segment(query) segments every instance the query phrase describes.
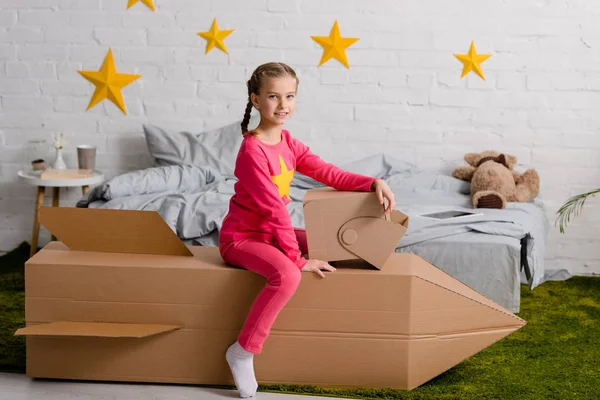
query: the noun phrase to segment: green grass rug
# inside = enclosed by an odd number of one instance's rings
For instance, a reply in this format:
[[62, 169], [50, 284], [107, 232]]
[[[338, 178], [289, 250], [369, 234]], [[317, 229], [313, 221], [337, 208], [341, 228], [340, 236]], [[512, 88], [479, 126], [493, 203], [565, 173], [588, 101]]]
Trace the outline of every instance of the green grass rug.
[[[259, 391], [370, 399], [396, 399], [431, 400], [456, 399], [466, 400], [499, 399], [600, 399], [600, 278], [588, 277], [574, 277], [567, 281], [547, 282], [532, 291], [522, 285], [522, 299], [520, 316], [529, 323], [525, 327], [456, 366], [413, 391], [369, 389], [332, 389], [309, 386], [261, 385]], [[23, 265], [29, 254], [29, 245], [23, 242], [18, 248], [0, 258], [0, 371], [24, 373], [25, 367], [25, 343], [23, 338], [12, 336], [17, 328], [24, 326], [24, 296]]]

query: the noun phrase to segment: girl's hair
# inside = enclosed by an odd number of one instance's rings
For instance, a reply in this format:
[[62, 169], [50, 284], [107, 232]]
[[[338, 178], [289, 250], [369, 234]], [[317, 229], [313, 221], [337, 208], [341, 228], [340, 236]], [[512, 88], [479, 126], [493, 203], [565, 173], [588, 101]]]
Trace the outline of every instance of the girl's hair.
[[248, 94], [248, 100], [245, 111], [244, 117], [241, 123], [242, 134], [248, 133], [252, 134], [252, 132], [248, 132], [248, 126], [253, 105], [251, 98], [251, 94], [259, 95], [259, 92], [266, 78], [276, 78], [286, 76], [290, 76], [295, 79], [298, 85], [299, 81], [294, 70], [286, 64], [277, 62], [272, 62], [263, 64], [256, 68], [251, 77], [247, 82]]

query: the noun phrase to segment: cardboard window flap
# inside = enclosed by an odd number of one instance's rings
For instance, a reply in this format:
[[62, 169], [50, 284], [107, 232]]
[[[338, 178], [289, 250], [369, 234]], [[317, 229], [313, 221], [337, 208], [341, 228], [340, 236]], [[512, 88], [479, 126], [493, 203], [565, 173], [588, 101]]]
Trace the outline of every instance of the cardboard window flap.
[[124, 210], [98, 209], [63, 207], [41, 207], [40, 212], [40, 220], [41, 224], [72, 250], [119, 253], [153, 254], [162, 255], [193, 256], [190, 251], [156, 211]]
[[342, 246], [360, 258], [363, 259], [377, 268], [381, 269], [395, 249], [407, 230], [403, 222], [407, 225], [408, 221], [408, 217], [396, 210], [392, 211], [391, 221], [375, 217], [361, 217], [352, 219], [346, 222], [340, 229], [338, 233], [338, 238]]
[[182, 327], [178, 325], [148, 324], [105, 323], [95, 322], [82, 322], [61, 321], [29, 326], [15, 331], [15, 336], [74, 336], [97, 337], [128, 338], [141, 338], [159, 334], [175, 330]]
[[395, 252], [396, 247], [408, 229], [408, 216], [395, 209], [389, 214], [384, 214], [385, 206], [380, 203], [375, 192], [364, 192], [338, 191], [329, 187], [308, 190], [304, 198], [303, 206], [309, 253], [309, 257], [329, 261], [335, 261], [361, 259], [381, 270], [391, 254]]

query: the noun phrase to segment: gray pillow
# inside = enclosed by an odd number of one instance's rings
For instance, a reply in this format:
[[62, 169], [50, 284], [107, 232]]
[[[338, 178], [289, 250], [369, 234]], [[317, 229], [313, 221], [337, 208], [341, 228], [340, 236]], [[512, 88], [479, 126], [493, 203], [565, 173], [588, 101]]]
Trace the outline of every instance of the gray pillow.
[[[198, 133], [193, 133], [185, 131], [177, 132], [169, 132], [159, 127], [148, 124], [143, 125], [148, 150], [154, 159], [155, 166], [176, 165], [187, 165], [191, 164], [203, 166], [209, 166], [220, 172], [225, 177], [233, 177], [236, 158], [242, 139], [240, 120], [232, 124], [214, 129], [210, 131]], [[248, 127], [252, 129], [258, 122], [258, 116], [252, 116]]]

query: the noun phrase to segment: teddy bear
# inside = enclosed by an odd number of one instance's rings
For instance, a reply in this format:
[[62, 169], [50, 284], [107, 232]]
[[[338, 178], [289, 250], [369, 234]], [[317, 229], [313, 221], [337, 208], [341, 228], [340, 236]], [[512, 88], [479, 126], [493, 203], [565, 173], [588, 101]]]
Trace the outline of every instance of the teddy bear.
[[539, 176], [536, 170], [528, 169], [522, 174], [512, 169], [517, 162], [517, 157], [489, 150], [479, 153], [468, 153], [463, 158], [469, 165], [458, 167], [452, 173], [452, 177], [471, 182], [471, 189], [472, 203], [475, 208], [496, 208], [501, 209], [506, 208], [507, 202], [528, 202], [537, 196], [539, 192]]

